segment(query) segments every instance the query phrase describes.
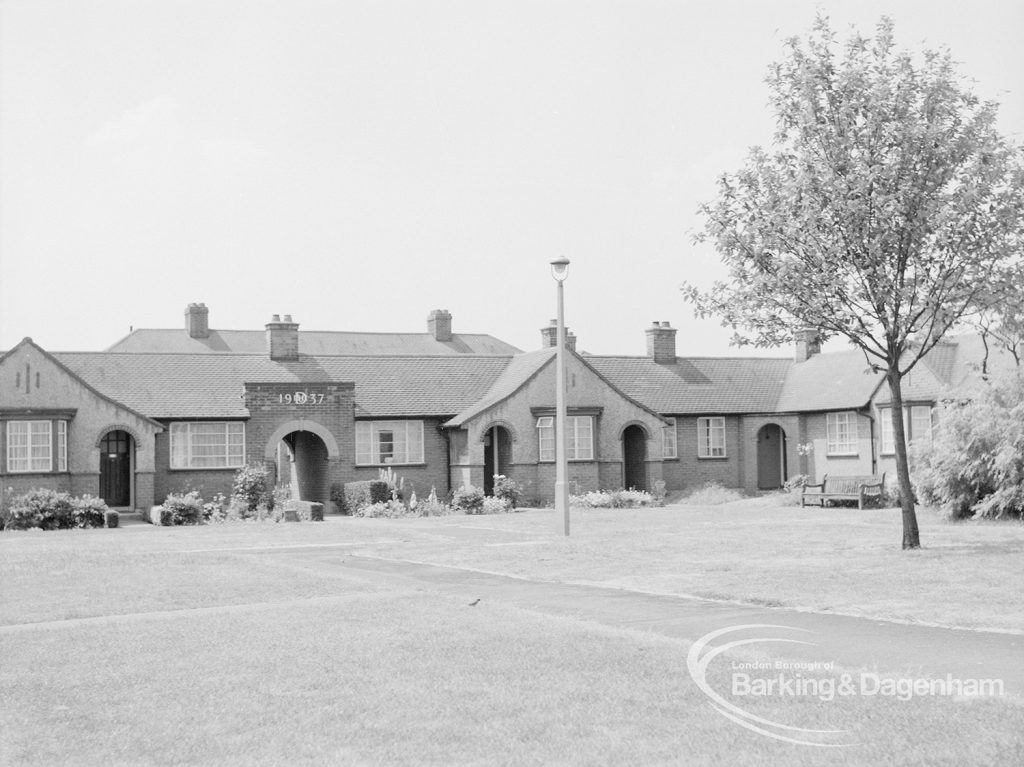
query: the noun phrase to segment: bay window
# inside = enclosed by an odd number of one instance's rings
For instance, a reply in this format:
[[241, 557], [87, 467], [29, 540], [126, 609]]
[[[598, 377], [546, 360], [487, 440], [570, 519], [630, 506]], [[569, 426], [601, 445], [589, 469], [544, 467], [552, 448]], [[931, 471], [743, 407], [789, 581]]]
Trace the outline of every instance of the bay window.
[[[573, 461], [592, 460], [594, 456], [593, 437], [593, 416], [585, 415], [571, 415], [566, 417], [566, 427], [567, 437], [566, 450], [567, 460]], [[542, 416], [537, 419], [536, 426], [538, 433], [538, 447], [539, 461], [548, 462], [556, 460], [555, 441], [555, 418], [551, 416]]]

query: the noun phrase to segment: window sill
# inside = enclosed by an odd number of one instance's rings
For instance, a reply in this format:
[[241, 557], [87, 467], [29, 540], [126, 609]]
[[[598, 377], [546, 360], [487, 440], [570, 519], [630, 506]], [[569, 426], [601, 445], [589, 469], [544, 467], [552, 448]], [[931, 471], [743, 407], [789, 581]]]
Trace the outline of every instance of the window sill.
[[859, 458], [859, 453], [826, 453], [826, 458]]
[[213, 467], [170, 467], [168, 471], [175, 472], [211, 471], [236, 471], [242, 468], [246, 464], [242, 464], [237, 466]]
[[396, 468], [400, 467], [407, 468], [425, 467], [427, 466], [426, 462], [400, 463], [377, 463], [355, 464], [355, 468], [385, 468], [392, 467]]
[[729, 459], [729, 456], [698, 456], [698, 461], [724, 461]]

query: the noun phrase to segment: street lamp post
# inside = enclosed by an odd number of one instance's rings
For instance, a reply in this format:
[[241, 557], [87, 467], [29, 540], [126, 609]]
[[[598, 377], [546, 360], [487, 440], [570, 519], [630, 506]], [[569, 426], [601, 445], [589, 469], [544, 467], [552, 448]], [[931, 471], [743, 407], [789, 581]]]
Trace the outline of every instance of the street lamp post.
[[569, 260], [563, 257], [551, 262], [552, 275], [557, 283], [556, 410], [555, 437], [556, 453], [555, 505], [556, 517], [560, 516], [563, 521], [565, 537], [570, 535], [570, 526], [569, 497], [567, 479], [566, 432], [565, 334], [563, 284], [567, 276]]

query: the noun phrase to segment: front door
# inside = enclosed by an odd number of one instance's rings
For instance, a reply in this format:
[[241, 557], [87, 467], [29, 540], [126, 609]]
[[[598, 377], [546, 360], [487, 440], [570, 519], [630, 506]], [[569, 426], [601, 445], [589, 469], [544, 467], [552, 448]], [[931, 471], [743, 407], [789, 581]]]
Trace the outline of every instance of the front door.
[[762, 490], [771, 490], [781, 488], [786, 478], [785, 455], [785, 432], [776, 424], [767, 424], [760, 429], [757, 436], [758, 488]]
[[105, 435], [100, 444], [100, 496], [109, 507], [125, 507], [131, 505], [131, 437], [126, 431], [112, 431]]
[[640, 426], [632, 425], [624, 430], [622, 438], [623, 448], [624, 478], [624, 488], [647, 491], [646, 457], [647, 439], [646, 434]]

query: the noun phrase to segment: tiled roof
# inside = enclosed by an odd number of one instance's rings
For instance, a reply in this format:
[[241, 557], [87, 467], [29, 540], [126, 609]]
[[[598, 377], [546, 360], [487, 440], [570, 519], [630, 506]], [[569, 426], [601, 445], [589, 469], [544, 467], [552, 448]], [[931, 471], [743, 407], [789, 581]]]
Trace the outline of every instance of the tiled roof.
[[[303, 354], [296, 362], [272, 362], [262, 348], [257, 354], [221, 353], [62, 352], [52, 355], [89, 385], [113, 399], [151, 418], [248, 417], [241, 394], [245, 382], [301, 382], [332, 381], [356, 383], [357, 415], [376, 417], [453, 417], [450, 425], [458, 425], [513, 394], [555, 356], [551, 348], [528, 353], [495, 355], [465, 354], [316, 356]], [[657, 413], [666, 415], [792, 412], [852, 409], [866, 405], [880, 386], [879, 401], [889, 399], [882, 373], [870, 372], [862, 352], [851, 350], [819, 354], [800, 364], [786, 358], [680, 358], [675, 364], [659, 364], [646, 357], [583, 356], [586, 363], [626, 396]], [[904, 394], [907, 399], [929, 399], [941, 396], [947, 385], [960, 386], [978, 377], [974, 368], [984, 352], [978, 336], [962, 336], [940, 346], [913, 371]], [[1006, 367], [1010, 356], [992, 349], [989, 367]]]
[[659, 364], [646, 357], [623, 357], [585, 356], [585, 360], [611, 383], [627, 395], [654, 411], [668, 415], [689, 413], [698, 414], [772, 412], [780, 395], [787, 371], [793, 364], [789, 359], [755, 358], [679, 358], [675, 364]]
[[276, 362], [263, 355], [217, 354], [160, 354], [84, 353], [54, 353], [56, 358], [88, 383], [112, 398], [154, 418], [248, 417], [242, 396], [245, 382], [305, 382], [328, 381], [355, 382], [358, 414], [378, 417], [452, 415], [480, 399], [509, 362], [508, 356], [344, 357], [321, 357], [301, 356], [297, 362]]
[[449, 426], [460, 426], [468, 420], [512, 395], [555, 356], [555, 348], [548, 348], [538, 351], [517, 355], [511, 358], [505, 368], [482, 398], [460, 412], [445, 425]]
[[883, 375], [872, 371], [863, 353], [858, 349], [817, 354], [804, 362], [791, 364], [782, 392], [774, 408], [778, 412], [815, 411], [859, 408], [866, 405], [883, 379]]
[[[429, 333], [372, 333], [299, 330], [299, 354], [318, 355], [394, 355], [398, 356], [419, 355], [509, 355], [521, 352], [517, 348], [492, 336], [484, 334], [453, 334], [450, 342], [439, 342]], [[106, 351], [134, 353], [204, 353], [265, 354], [267, 349], [266, 330], [211, 330], [208, 339], [193, 338], [183, 329], [138, 329], [113, 345]]]

